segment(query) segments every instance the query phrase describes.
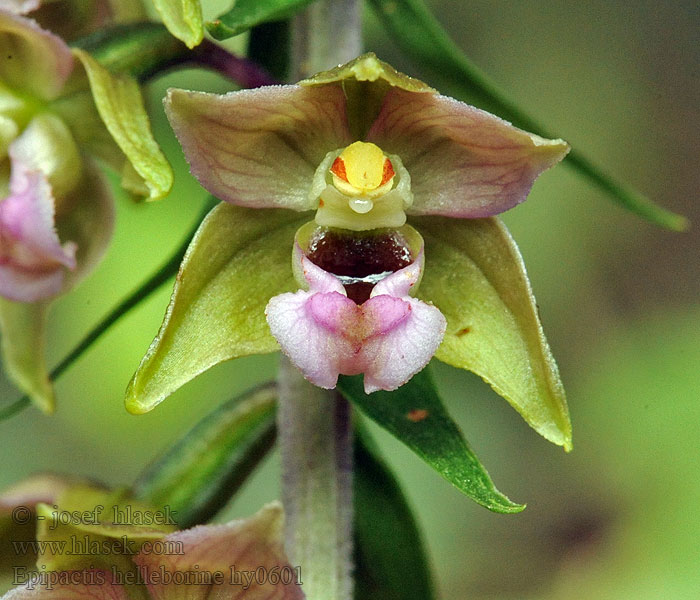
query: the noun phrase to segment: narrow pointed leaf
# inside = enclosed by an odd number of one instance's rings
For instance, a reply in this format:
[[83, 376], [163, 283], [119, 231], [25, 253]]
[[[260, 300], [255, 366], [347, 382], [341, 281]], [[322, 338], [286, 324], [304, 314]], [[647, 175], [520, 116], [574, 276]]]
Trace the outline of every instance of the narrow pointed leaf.
[[354, 599], [361, 600], [380, 598], [387, 600], [432, 600], [434, 596], [428, 564], [420, 534], [407, 501], [398, 483], [386, 464], [379, 457], [366, 432], [358, 432], [354, 447], [355, 561], [355, 582]]
[[9, 378], [45, 413], [53, 412], [55, 405], [55, 398], [44, 357], [46, 329], [46, 319], [48, 308], [47, 303], [19, 303], [0, 298], [0, 336], [3, 364]]
[[201, 5], [200, 0], [153, 0], [155, 7], [160, 14], [168, 30], [176, 37], [184, 42], [190, 49], [196, 46], [203, 40], [203, 22]]
[[497, 218], [456, 220], [439, 217], [413, 218], [413, 223], [421, 232], [425, 240], [426, 268], [418, 295], [422, 300], [433, 302], [447, 319], [447, 332], [435, 356], [446, 363], [475, 372], [484, 379], [519, 412], [532, 427], [547, 439], [571, 450], [571, 428], [563, 386], [540, 323], [534, 298], [519, 250], [502, 222]]
[[206, 24], [209, 33], [216, 39], [223, 40], [241, 33], [259, 24], [286, 19], [314, 0], [238, 0], [232, 9], [215, 20]]
[[268, 385], [227, 402], [202, 420], [163, 456], [140, 476], [133, 489], [135, 496], [157, 506], [170, 506], [181, 529], [208, 521], [229, 501], [255, 467], [264, 458], [274, 442], [277, 391], [275, 385]]
[[[511, 121], [520, 128], [534, 132], [546, 138], [560, 137], [551, 134], [508, 98], [489, 77], [468, 59], [451, 39], [428, 9], [422, 0], [369, 0], [376, 13], [393, 38], [406, 54], [439, 79], [448, 80], [461, 99], [469, 99], [481, 107]], [[619, 203], [632, 212], [660, 226], [677, 231], [686, 230], [689, 224], [685, 217], [671, 212], [659, 206], [629, 186], [619, 182], [596, 166], [578, 151], [572, 149], [566, 162], [610, 195]]]
[[95, 103], [100, 116], [106, 127], [146, 186], [150, 200], [160, 199], [169, 193], [173, 180], [173, 173], [153, 136], [139, 87], [135, 80], [127, 75], [113, 75], [84, 50], [74, 49], [74, 55], [80, 60], [86, 71]]
[[438, 395], [428, 369], [424, 369], [406, 384], [394, 392], [380, 391], [365, 395], [361, 377], [340, 377], [338, 385], [339, 391], [372, 419], [406, 445], [441, 475], [466, 495], [490, 510], [501, 513], [515, 513], [523, 510], [524, 506], [511, 501], [496, 489], [488, 474], [468, 445], [458, 428], [445, 409]]
[[223, 361], [247, 355], [273, 352], [279, 348], [270, 332], [264, 314], [265, 305], [272, 296], [297, 289], [291, 269], [291, 255], [295, 231], [311, 217], [307, 214], [278, 209], [270, 210], [247, 209], [222, 203], [207, 216], [194, 238], [183, 261], [163, 325], [134, 376], [127, 391], [126, 406], [131, 413], [146, 413], [181, 386], [209, 368]]

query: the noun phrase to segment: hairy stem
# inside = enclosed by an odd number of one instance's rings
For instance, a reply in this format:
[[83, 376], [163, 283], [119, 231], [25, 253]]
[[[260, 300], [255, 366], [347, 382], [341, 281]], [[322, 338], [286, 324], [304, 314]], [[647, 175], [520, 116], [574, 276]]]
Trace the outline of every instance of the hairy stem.
[[283, 358], [280, 368], [279, 385], [278, 431], [282, 463], [282, 488], [286, 517], [286, 550], [291, 564], [300, 566], [303, 577], [304, 591], [308, 600], [349, 600], [352, 596], [352, 456], [351, 407], [339, 394], [318, 388], [307, 382], [287, 359]]

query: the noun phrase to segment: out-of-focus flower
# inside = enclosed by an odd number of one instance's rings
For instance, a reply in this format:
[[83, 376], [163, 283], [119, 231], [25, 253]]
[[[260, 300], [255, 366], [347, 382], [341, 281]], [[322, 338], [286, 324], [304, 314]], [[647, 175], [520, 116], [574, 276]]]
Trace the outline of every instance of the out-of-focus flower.
[[[42, 599], [79, 599], [87, 595], [98, 600], [126, 600], [134, 597], [158, 599], [196, 598], [200, 599], [229, 598], [237, 600], [303, 600], [299, 568], [293, 569], [284, 555], [282, 538], [283, 512], [279, 502], [264, 506], [255, 516], [221, 525], [206, 525], [164, 535], [156, 535], [152, 528], [134, 525], [127, 527], [121, 524], [111, 528], [108, 523], [102, 523], [89, 535], [72, 537], [90, 548], [114, 549], [112, 554], [93, 551], [78, 557], [56, 556], [54, 562], [47, 568], [35, 571], [19, 569], [24, 583], [3, 595], [3, 600]], [[85, 518], [91, 519], [93, 512], [84, 505]], [[39, 536], [43, 539], [60, 541], [60, 537]]]
[[[293, 263], [301, 291], [272, 298], [266, 311], [271, 330], [283, 350], [312, 383], [332, 389], [339, 374], [365, 373], [365, 391], [396, 389], [427, 363], [440, 345], [447, 323], [436, 307], [410, 296], [416, 293], [423, 269], [423, 241], [416, 229], [406, 224], [407, 214], [473, 218], [490, 217], [524, 201], [536, 177], [565, 156], [569, 146], [561, 140], [547, 140], [518, 129], [492, 115], [436, 93], [426, 85], [398, 73], [371, 55], [366, 55], [345, 66], [294, 85], [235, 92], [222, 96], [171, 89], [165, 107], [196, 177], [214, 196], [240, 206], [316, 211], [314, 223], [298, 232]], [[428, 257], [429, 268], [447, 272], [451, 266]]]
[[146, 20], [147, 16], [141, 0], [0, 0], [0, 9], [14, 14], [29, 16], [43, 28], [51, 31], [65, 40], [72, 40], [93, 32], [110, 23], [121, 23]]
[[71, 50], [62, 40], [30, 20], [0, 10], [0, 327], [5, 365], [10, 377], [46, 411], [53, 409], [53, 396], [43, 361], [43, 327], [47, 302], [70, 288], [96, 264], [107, 246], [113, 227], [113, 202], [109, 187], [94, 162], [93, 156], [122, 171], [124, 186], [153, 200], [167, 194], [172, 182], [171, 170], [152, 136], [138, 86], [130, 77], [112, 75], [83, 50]]

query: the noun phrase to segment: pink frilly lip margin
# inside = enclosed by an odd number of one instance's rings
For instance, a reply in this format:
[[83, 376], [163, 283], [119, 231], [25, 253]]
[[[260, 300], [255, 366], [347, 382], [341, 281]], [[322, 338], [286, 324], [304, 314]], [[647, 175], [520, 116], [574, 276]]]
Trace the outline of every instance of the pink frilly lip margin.
[[62, 245], [55, 228], [55, 204], [50, 185], [45, 175], [37, 170], [32, 170], [18, 160], [12, 160], [12, 169], [10, 181], [10, 195], [0, 202], [0, 296], [19, 302], [34, 302], [59, 294], [62, 288], [66, 269], [76, 269], [76, 245], [70, 242]]
[[376, 285], [367, 301], [359, 306], [349, 299], [339, 279], [311, 262], [297, 243], [294, 256], [310, 289], [274, 296], [266, 307], [267, 321], [282, 350], [311, 383], [330, 390], [335, 387], [339, 374], [352, 375], [364, 373], [365, 393], [397, 389], [427, 364], [441, 343], [446, 327], [446, 320], [437, 308], [409, 296], [410, 291], [420, 279], [424, 261], [422, 250], [411, 264], [387, 277]]

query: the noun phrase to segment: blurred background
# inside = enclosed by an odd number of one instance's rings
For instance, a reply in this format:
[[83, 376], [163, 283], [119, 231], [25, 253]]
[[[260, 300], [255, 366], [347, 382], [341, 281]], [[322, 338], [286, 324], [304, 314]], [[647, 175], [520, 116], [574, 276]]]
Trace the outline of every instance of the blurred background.
[[[529, 507], [521, 515], [494, 515], [466, 499], [398, 443], [380, 431], [374, 430], [415, 511], [427, 544], [441, 599], [692, 599], [700, 594], [700, 294], [698, 179], [699, 8], [696, 2], [533, 0], [526, 1], [454, 0], [429, 3], [455, 41], [529, 113], [621, 180], [629, 182], [664, 206], [688, 216], [695, 225], [685, 234], [662, 231], [623, 211], [565, 164], [541, 176], [527, 202], [503, 216], [523, 252], [547, 334], [567, 389], [574, 430], [574, 451], [567, 455], [532, 432], [514, 411], [476, 376], [438, 364], [434, 366], [448, 407], [501, 491]], [[252, 357], [221, 365], [192, 382], [146, 416], [128, 416], [123, 407], [123, 391], [160, 324], [171, 290], [168, 284], [120, 321], [57, 384], [59, 411], [50, 418], [31, 408], [0, 425], [2, 439], [0, 488], [37, 471], [77, 472], [114, 485], [131, 483], [141, 468], [222, 401], [275, 375], [277, 356]], [[176, 171], [175, 193], [159, 204], [135, 205], [120, 197], [116, 236], [104, 264], [79, 289], [55, 304], [51, 321], [48, 362], [55, 365], [110, 308], [154, 271], [179, 244], [197, 219], [206, 196], [189, 174], [162, 111], [161, 98], [169, 85], [225, 92], [233, 87], [217, 77], [188, 70], [155, 80], [147, 90], [155, 131]], [[279, 495], [277, 455], [272, 455], [221, 517], [245, 516]], [[366, 47], [404, 72], [420, 77], [368, 12], [365, 31]], [[5, 379], [0, 379], [0, 397], [4, 405], [19, 396]], [[209, 17], [228, 2], [204, 3]]]

